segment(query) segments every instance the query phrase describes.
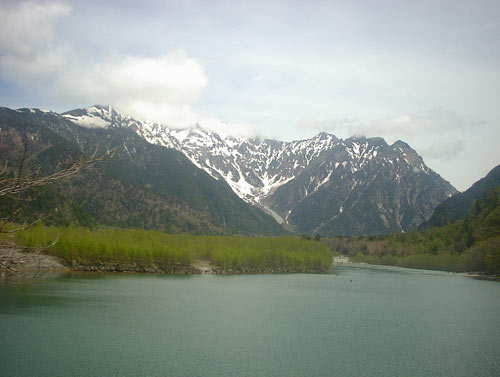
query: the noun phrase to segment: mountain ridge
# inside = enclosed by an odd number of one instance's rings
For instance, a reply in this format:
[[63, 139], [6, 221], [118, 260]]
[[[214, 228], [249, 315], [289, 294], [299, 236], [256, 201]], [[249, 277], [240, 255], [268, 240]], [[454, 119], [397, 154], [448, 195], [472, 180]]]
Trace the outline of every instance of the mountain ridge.
[[[110, 106], [97, 106], [74, 110], [62, 114], [69, 120], [84, 127], [114, 127], [131, 129], [148, 142], [181, 151], [191, 162], [217, 180], [224, 180], [240, 198], [263, 209], [280, 222], [299, 232], [352, 235], [396, 231], [407, 231], [415, 228], [430, 217], [435, 206], [457, 192], [452, 185], [426, 166], [422, 158], [406, 142], [399, 140], [390, 145], [382, 138], [352, 137], [343, 140], [323, 131], [312, 138], [289, 142], [270, 139], [227, 136], [223, 137], [199, 124], [194, 127], [178, 130], [156, 123], [139, 120], [119, 113]], [[318, 205], [319, 201], [326, 201], [327, 206]]]
[[41, 174], [48, 174], [60, 164], [71, 160], [78, 153], [92, 154], [98, 146], [100, 153], [116, 148], [115, 159], [102, 163], [98, 169], [85, 171], [71, 179], [58, 182], [52, 187], [76, 202], [96, 219], [98, 224], [125, 227], [141, 227], [166, 231], [217, 234], [275, 235], [286, 232], [271, 217], [240, 199], [224, 181], [217, 181], [191, 163], [182, 152], [149, 143], [130, 129], [97, 127], [82, 128], [57, 113], [32, 109], [14, 110], [0, 107], [0, 139], [6, 147], [0, 149], [0, 162], [15, 162], [23, 152], [22, 138], [29, 140], [30, 163], [41, 169]]

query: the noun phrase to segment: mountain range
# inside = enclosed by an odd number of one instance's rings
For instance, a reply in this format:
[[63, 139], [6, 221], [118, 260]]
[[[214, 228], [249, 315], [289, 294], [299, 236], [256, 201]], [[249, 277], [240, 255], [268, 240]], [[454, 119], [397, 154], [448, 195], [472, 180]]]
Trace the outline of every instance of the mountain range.
[[[200, 125], [182, 130], [125, 116], [109, 106], [93, 106], [60, 114], [32, 109], [0, 109], [2, 136], [11, 128], [20, 134], [23, 127], [29, 127], [36, 135], [37, 144], [45, 144], [42, 154], [61, 144], [66, 150], [89, 152], [98, 145], [101, 150], [116, 148], [119, 161], [108, 162], [101, 172], [92, 171], [76, 185], [70, 181], [59, 183], [59, 192], [68, 196], [100, 222], [121, 226], [143, 226], [173, 231], [219, 232], [254, 234], [274, 234], [290, 231], [307, 234], [336, 235], [368, 235], [415, 229], [429, 218], [437, 205], [457, 192], [452, 185], [426, 166], [421, 157], [407, 144], [401, 141], [389, 144], [381, 138], [356, 137], [341, 139], [327, 133], [321, 133], [310, 139], [290, 142], [257, 138], [222, 136]], [[109, 208], [102, 203], [113, 203], [111, 212], [99, 207]]]
[[431, 216], [435, 206], [457, 192], [450, 184], [426, 166], [421, 157], [407, 144], [399, 140], [390, 146], [381, 138], [354, 137], [344, 140], [323, 132], [310, 139], [290, 142], [256, 138], [245, 138], [229, 136], [222, 137], [199, 124], [194, 127], [180, 130], [122, 115], [110, 106], [94, 106], [63, 113], [64, 117], [81, 126], [95, 128], [120, 128], [131, 129], [150, 143], [178, 150], [188, 157], [193, 164], [202, 169], [215, 179], [225, 181], [240, 198], [270, 214], [288, 229], [307, 234], [344, 235], [378, 234], [393, 231], [407, 231], [415, 228]]

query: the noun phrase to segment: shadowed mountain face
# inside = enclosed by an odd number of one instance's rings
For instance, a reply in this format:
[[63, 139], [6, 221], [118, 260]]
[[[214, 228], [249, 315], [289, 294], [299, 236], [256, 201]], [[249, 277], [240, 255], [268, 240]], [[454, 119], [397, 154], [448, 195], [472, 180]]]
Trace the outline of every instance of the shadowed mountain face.
[[455, 222], [466, 217], [471, 209], [475, 201], [484, 197], [489, 190], [500, 185], [500, 165], [491, 170], [486, 176], [475, 183], [467, 190], [461, 193], [458, 193], [437, 206], [432, 216], [427, 222], [423, 224], [423, 227], [432, 226], [444, 226]]
[[28, 166], [40, 168], [42, 174], [47, 174], [57, 168], [69, 163], [77, 153], [91, 154], [97, 146], [100, 154], [116, 148], [113, 160], [102, 163], [98, 168], [85, 171], [70, 179], [58, 181], [51, 188], [66, 200], [70, 200], [96, 224], [159, 229], [171, 232], [251, 234], [279, 234], [284, 232], [283, 228], [270, 216], [240, 199], [223, 180], [216, 180], [193, 164], [179, 151], [151, 144], [127, 128], [82, 127], [56, 113], [30, 109], [13, 110], [0, 108], [1, 141], [0, 160], [3, 164], [9, 160], [9, 166], [15, 167], [23, 150], [23, 137], [28, 140]]
[[120, 114], [110, 107], [94, 106], [89, 108], [70, 111], [62, 116], [76, 124], [93, 129], [121, 129], [132, 130], [150, 143], [169, 147], [180, 151], [196, 165], [217, 180], [226, 182], [238, 196], [247, 202], [263, 209], [285, 226], [301, 233], [320, 233], [324, 235], [349, 235], [376, 234], [414, 229], [431, 216], [435, 206], [457, 192], [450, 184], [426, 166], [420, 156], [402, 140], [390, 145], [380, 138], [351, 138], [344, 140], [327, 133], [321, 133], [311, 139], [288, 142], [255, 138], [222, 137], [200, 125], [188, 129], [178, 130], [159, 124], [138, 120]]
[[[349, 139], [335, 147], [321, 159], [294, 179], [278, 189], [268, 200], [282, 214], [288, 209], [288, 221], [299, 226], [303, 231], [334, 235], [347, 235], [378, 234], [393, 231], [407, 231], [415, 228], [431, 215], [435, 206], [456, 191], [449, 183], [425, 166], [421, 158], [407, 145], [401, 142], [389, 145], [379, 139]], [[356, 156], [345, 152], [353, 149], [361, 151]]]

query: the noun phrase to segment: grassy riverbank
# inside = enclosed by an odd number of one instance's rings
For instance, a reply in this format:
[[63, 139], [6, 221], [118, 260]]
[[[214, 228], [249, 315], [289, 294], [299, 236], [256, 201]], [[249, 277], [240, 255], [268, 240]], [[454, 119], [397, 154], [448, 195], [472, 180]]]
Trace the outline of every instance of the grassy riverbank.
[[231, 269], [253, 271], [328, 271], [331, 267], [331, 251], [322, 243], [289, 236], [277, 237], [204, 236], [199, 236], [180, 234], [167, 234], [157, 231], [150, 231], [134, 229], [105, 229], [93, 231], [82, 227], [52, 227], [38, 226], [27, 230], [16, 233], [16, 244], [23, 246], [46, 248], [45, 252], [58, 257], [74, 265], [87, 264], [137, 264], [145, 266], [188, 266], [198, 259], [209, 260], [217, 267], [227, 270]]

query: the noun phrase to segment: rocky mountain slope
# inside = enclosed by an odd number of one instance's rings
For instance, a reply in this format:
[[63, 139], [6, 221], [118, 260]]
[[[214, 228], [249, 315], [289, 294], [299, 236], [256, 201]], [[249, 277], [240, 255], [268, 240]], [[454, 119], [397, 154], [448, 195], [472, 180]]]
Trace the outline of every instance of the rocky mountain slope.
[[[91, 219], [94, 224], [155, 229], [171, 232], [181, 232], [219, 234], [279, 234], [284, 232], [281, 226], [268, 215], [240, 199], [223, 180], [216, 180], [194, 165], [181, 152], [149, 143], [130, 129], [122, 127], [106, 127], [89, 128], [76, 125], [65, 117], [52, 112], [29, 109], [15, 110], [0, 108], [0, 162], [2, 166], [8, 162], [9, 167], [15, 168], [23, 149], [23, 138], [27, 139], [28, 157], [27, 164], [35, 169], [40, 169], [42, 174], [47, 174], [72, 160], [77, 153], [91, 154], [98, 145], [100, 152], [116, 149], [113, 160], [103, 163], [97, 168], [86, 171], [73, 178], [59, 181], [49, 188], [59, 193], [50, 194], [45, 190], [43, 204], [59, 200], [69, 200], [77, 206], [61, 203], [57, 208], [66, 208], [71, 215], [70, 221], [80, 218]], [[28, 207], [24, 212], [34, 210], [36, 201], [25, 203]]]
[[311, 139], [288, 142], [256, 138], [248, 139], [228, 136], [223, 137], [198, 125], [189, 129], [179, 130], [122, 115], [110, 107], [94, 106], [68, 112], [63, 115], [66, 119], [84, 127], [109, 129], [116, 128], [132, 130], [150, 143], [173, 148], [183, 153], [196, 165], [217, 180], [225, 181], [240, 198], [265, 210], [286, 226], [303, 233], [320, 233], [324, 235], [353, 235], [386, 233], [392, 231], [407, 231], [415, 228], [430, 217], [436, 205], [457, 192], [450, 184], [426, 166], [421, 157], [406, 143], [398, 141], [390, 145], [380, 138], [351, 138], [344, 140], [327, 133], [321, 133]]

